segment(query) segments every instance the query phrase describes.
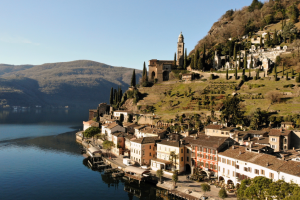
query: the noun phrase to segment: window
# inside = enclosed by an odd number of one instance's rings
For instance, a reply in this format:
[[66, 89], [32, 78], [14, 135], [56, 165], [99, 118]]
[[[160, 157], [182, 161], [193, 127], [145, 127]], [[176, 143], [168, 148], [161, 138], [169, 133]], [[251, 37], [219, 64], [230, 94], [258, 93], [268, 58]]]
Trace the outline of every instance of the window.
[[220, 166], [219, 167], [219, 171], [221, 171]]
[[149, 156], [151, 156], [151, 153], [149, 153]]
[[212, 154], [216, 154], [216, 151], [214, 150], [213, 149]]
[[256, 169], [254, 170], [255, 174], [259, 175], [259, 170]]
[[236, 168], [239, 169], [239, 165], [236, 165]]
[[263, 170], [261, 170], [261, 174], [264, 175], [265, 175], [265, 171]]
[[226, 159], [224, 158], [222, 158], [222, 163], [226, 163]]
[[210, 169], [213, 169], [213, 164], [210, 164]]
[[223, 173], [225, 173], [225, 168], [223, 168]]
[[272, 143], [273, 142], [276, 142], [276, 138], [271, 138]]
[[244, 167], [244, 171], [247, 172], [248, 170], [248, 168], [246, 167]]
[[187, 157], [187, 162], [189, 162], [189, 157]]
[[229, 176], [230, 174], [230, 170], [228, 168], [227, 173]]
[[210, 156], [210, 160], [213, 160], [213, 156]]
[[183, 149], [181, 149], [181, 153], [183, 153]]
[[211, 153], [211, 149], [208, 149], [208, 153]]
[[205, 167], [208, 168], [209, 166], [209, 164], [207, 163], [205, 163]]
[[221, 158], [219, 157], [218, 156], [218, 161], [221, 162]]
[[272, 179], [274, 179], [274, 174], [270, 172], [269, 174], [269, 178]]
[[214, 165], [214, 170], [217, 170], [217, 165]]
[[232, 166], [235, 166], [235, 161], [232, 161]]
[[150, 144], [149, 149], [151, 149], [151, 145]]
[[187, 149], [187, 153], [189, 153], [189, 149]]
[[221, 132], [222, 135], [224, 135], [224, 132]]
[[231, 160], [227, 159], [227, 164], [230, 165], [231, 165]]
[[232, 176], [234, 177], [235, 176], [235, 172], [233, 170]]
[[276, 145], [271, 145], [271, 148], [276, 149]]
[[183, 161], [183, 157], [181, 157], [181, 161]]
[[206, 154], [205, 158], [208, 159], [210, 157]]
[[252, 170], [249, 166], [248, 168], [248, 171], [251, 172], [252, 172]]
[[217, 159], [216, 155], [214, 158], [215, 162]]

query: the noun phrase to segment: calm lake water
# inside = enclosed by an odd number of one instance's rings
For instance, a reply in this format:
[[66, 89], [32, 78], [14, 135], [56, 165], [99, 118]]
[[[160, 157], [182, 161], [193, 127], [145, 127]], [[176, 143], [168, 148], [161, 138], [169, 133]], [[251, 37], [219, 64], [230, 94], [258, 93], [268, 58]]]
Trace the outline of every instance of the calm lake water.
[[[88, 120], [88, 109], [83, 110], [58, 110], [38, 111], [34, 110], [23, 112], [0, 111], [0, 199], [52, 199], [100, 199], [104, 200], [123, 199], [161, 199], [156, 197], [156, 188], [150, 185], [139, 185], [130, 184], [126, 181], [122, 179], [113, 179], [102, 172], [92, 170], [85, 165], [84, 158], [80, 152], [80, 146], [75, 140], [75, 132], [82, 128], [82, 121]], [[137, 193], [135, 194], [124, 191], [125, 187]]]

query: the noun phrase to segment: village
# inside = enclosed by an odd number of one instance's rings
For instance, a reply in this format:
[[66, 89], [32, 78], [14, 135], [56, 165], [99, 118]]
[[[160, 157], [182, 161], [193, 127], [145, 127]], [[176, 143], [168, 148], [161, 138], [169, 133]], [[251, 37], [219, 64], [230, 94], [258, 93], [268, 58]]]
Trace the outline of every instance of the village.
[[[89, 110], [89, 120], [83, 122], [83, 131], [76, 133], [76, 139], [86, 146], [86, 157], [95, 157], [97, 153], [105, 154], [110, 164], [125, 171], [125, 176], [135, 179], [140, 182], [144, 180], [142, 176], [150, 171], [157, 177], [169, 177], [170, 181], [163, 184], [158, 180], [157, 186], [168, 190], [172, 194], [188, 199], [203, 197], [203, 193], [196, 192], [187, 186], [181, 185], [185, 189], [180, 192], [180, 184], [176, 185], [178, 178], [172, 181], [173, 174], [179, 175], [179, 180], [191, 180], [197, 183], [205, 182], [218, 188], [224, 188], [231, 198], [235, 198], [236, 192], [243, 180], [252, 179], [259, 176], [265, 177], [274, 181], [282, 180], [288, 183], [300, 184], [300, 130], [295, 129], [296, 124], [292, 121], [283, 120], [279, 123], [273, 122], [266, 124], [258, 130], [241, 124], [236, 124], [229, 123], [219, 117], [213, 117], [214, 109], [210, 110], [209, 120], [202, 123], [199, 114], [174, 116], [169, 120], [161, 120], [144, 100], [140, 100], [137, 94], [141, 89], [136, 88], [134, 76], [134, 82], [124, 94], [122, 99], [122, 92], [115, 91], [111, 98], [116, 98], [125, 103], [124, 95], [129, 99], [129, 94], [133, 97], [140, 109], [133, 109], [127, 110], [123, 107], [101, 103], [98, 108]], [[256, 44], [264, 42], [258, 35], [251, 39], [252, 44], [249, 50], [251, 54], [247, 56], [246, 69], [254, 68], [263, 73], [266, 77], [274, 66], [276, 57], [282, 54], [289, 54], [293, 51], [286, 46], [265, 50]], [[149, 61], [148, 71], [144, 69], [142, 80], [154, 83], [168, 82], [175, 65], [183, 67], [185, 63], [184, 48], [184, 39], [182, 33], [178, 37], [176, 62], [171, 60], [161, 60], [153, 59]], [[220, 57], [216, 51], [213, 65], [215, 70], [222, 71], [232, 68], [243, 67], [238, 65], [241, 61], [229, 62], [226, 56]], [[186, 68], [190, 73], [180, 74], [181, 82], [193, 82], [197, 73], [201, 79], [211, 76], [214, 72], [204, 72], [195, 70], [190, 65]], [[84, 137], [84, 132], [94, 127], [101, 132], [90, 138]], [[232, 88], [231, 83], [219, 83], [223, 86]], [[245, 52], [241, 51], [238, 59], [245, 58]], [[238, 93], [234, 92], [230, 96], [234, 98]], [[224, 109], [223, 104], [217, 111]], [[218, 83], [214, 83], [209, 86], [214, 87]], [[259, 33], [266, 37], [267, 33]], [[236, 92], [238, 87], [233, 86]], [[117, 92], [120, 97], [115, 97]], [[238, 82], [239, 86], [244, 82]], [[143, 112], [139, 111], [143, 108]]]

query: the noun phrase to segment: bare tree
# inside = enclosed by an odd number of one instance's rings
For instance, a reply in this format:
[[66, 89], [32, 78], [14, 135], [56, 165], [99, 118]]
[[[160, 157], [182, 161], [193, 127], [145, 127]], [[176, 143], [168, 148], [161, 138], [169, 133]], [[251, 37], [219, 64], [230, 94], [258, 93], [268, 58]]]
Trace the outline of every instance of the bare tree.
[[281, 94], [277, 91], [271, 91], [266, 94], [266, 98], [270, 100], [271, 102], [271, 104], [278, 102], [280, 102], [281, 98]]

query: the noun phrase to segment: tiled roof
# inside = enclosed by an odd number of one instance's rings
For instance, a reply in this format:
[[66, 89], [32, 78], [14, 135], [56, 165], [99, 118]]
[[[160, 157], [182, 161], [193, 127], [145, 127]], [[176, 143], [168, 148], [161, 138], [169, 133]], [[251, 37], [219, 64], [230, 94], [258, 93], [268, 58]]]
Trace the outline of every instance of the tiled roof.
[[162, 133], [167, 131], [166, 130], [166, 129], [151, 128], [150, 126], [148, 127], [146, 127], [140, 130], [141, 133], [156, 134]]
[[167, 141], [169, 140], [162, 140], [162, 141], [157, 144], [160, 144], [170, 146], [176, 147], [180, 147], [180, 141], [172, 140]]
[[225, 152], [220, 152], [219, 155], [228, 157], [243, 161], [248, 162], [262, 166], [268, 168], [272, 170], [278, 170], [279, 166], [280, 167], [287, 162], [269, 154], [257, 153], [246, 151], [246, 148], [241, 146], [234, 146], [234, 150], [233, 148], [230, 148], [224, 151]]
[[221, 129], [222, 126], [220, 125], [214, 125], [210, 124], [210, 125], [205, 126], [205, 129]]
[[108, 124], [106, 127], [109, 129], [111, 129], [117, 126], [121, 126], [115, 122], [112, 123]]
[[256, 138], [252, 141], [255, 143], [262, 144], [269, 144], [269, 137], [258, 137], [260, 138]]
[[144, 138], [140, 138], [131, 140], [133, 142], [142, 144], [153, 143], [154, 143], [160, 139], [157, 137], [142, 137]]
[[278, 168], [280, 169], [277, 169], [281, 172], [282, 172], [293, 175], [298, 176], [300, 176], [300, 162], [294, 161], [287, 161], [285, 164]]
[[208, 136], [204, 135], [200, 135], [196, 137], [196, 140], [195, 137], [184, 137], [185, 143], [193, 145], [199, 145], [204, 147], [215, 148], [217, 149], [218, 148], [228, 139], [233, 140], [231, 139], [226, 137]]
[[269, 136], [287, 136], [292, 132], [289, 130], [282, 130], [282, 131], [279, 129], [271, 129], [270, 133], [269, 131]]
[[125, 138], [131, 140], [133, 138], [135, 138], [135, 136], [131, 134], [129, 134], [125, 136]]
[[125, 137], [127, 134], [123, 132], [116, 132], [111, 135], [113, 135], [117, 137]]
[[140, 126], [134, 123], [125, 122], [124, 124], [123, 122], [123, 126], [126, 127], [136, 127]]
[[291, 125], [295, 124], [292, 122], [281, 122], [281, 124]]

